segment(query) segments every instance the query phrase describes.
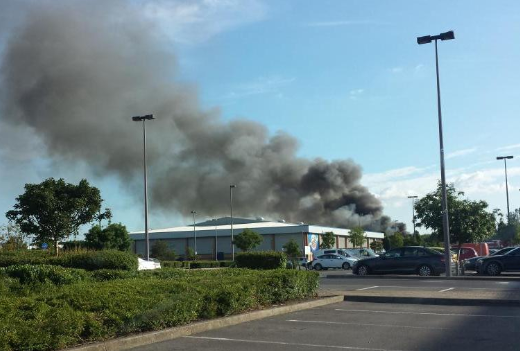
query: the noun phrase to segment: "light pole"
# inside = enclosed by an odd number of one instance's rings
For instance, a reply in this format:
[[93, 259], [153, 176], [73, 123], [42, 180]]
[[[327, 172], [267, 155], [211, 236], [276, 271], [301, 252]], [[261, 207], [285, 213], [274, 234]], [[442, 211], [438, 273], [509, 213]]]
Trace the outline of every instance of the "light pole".
[[510, 221], [510, 213], [509, 202], [508, 187], [507, 168], [507, 159], [513, 159], [513, 156], [500, 156], [495, 158], [498, 160], [504, 160], [505, 173], [506, 189], [507, 209], [507, 215], [508, 225]]
[[197, 244], [196, 229], [195, 220], [195, 216], [197, 213], [196, 211], [192, 210], [191, 213], [193, 216], [193, 225], [194, 243], [194, 252], [196, 256], [197, 254]]
[[217, 228], [217, 224], [215, 224], [215, 260], [218, 261], [218, 243]]
[[419, 197], [417, 196], [413, 195], [415, 196], [408, 196], [408, 198], [412, 199], [412, 216], [413, 230], [413, 234], [415, 234], [415, 218], [414, 207], [415, 199]]
[[231, 236], [232, 254], [232, 261], [234, 261], [235, 252], [235, 248], [233, 240], [234, 240], [233, 229], [233, 205], [232, 194], [232, 190], [237, 187], [237, 186], [233, 184], [229, 186], [230, 190], [230, 205], [231, 223]]
[[436, 78], [437, 86], [437, 98], [438, 116], [439, 134], [440, 152], [441, 174], [442, 198], [442, 213], [443, 223], [444, 241], [446, 276], [451, 278], [451, 268], [449, 224], [448, 209], [446, 189], [444, 154], [441, 105], [439, 72], [438, 55], [438, 49], [437, 44], [438, 40], [451, 40], [455, 38], [452, 30], [438, 35], [418, 37], [416, 42], [420, 45], [430, 43], [433, 39], [435, 42]]
[[150, 260], [149, 251], [149, 243], [148, 220], [148, 211], [147, 188], [147, 174], [146, 151], [146, 129], [145, 125], [146, 120], [151, 120], [155, 119], [152, 113], [144, 116], [136, 116], [132, 117], [132, 121], [138, 122], [142, 121], [143, 129], [143, 156], [144, 162], [143, 160], [144, 166], [144, 200], [145, 224], [145, 254], [146, 260]]

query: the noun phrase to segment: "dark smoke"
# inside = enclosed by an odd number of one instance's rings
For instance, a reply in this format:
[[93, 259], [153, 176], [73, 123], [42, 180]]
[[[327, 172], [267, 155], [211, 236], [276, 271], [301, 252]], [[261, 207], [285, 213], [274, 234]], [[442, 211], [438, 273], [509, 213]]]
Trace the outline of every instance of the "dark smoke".
[[61, 163], [87, 162], [97, 175], [117, 174], [128, 186], [140, 184], [142, 168], [142, 142], [141, 125], [130, 121], [131, 116], [153, 112], [157, 119], [147, 124], [150, 200], [151, 206], [187, 214], [193, 209], [206, 216], [226, 215], [228, 211], [229, 184], [238, 184], [234, 194], [237, 216], [269, 216], [274, 219], [345, 226], [361, 225], [374, 227], [382, 212], [381, 202], [360, 184], [361, 168], [351, 161], [310, 160], [296, 157], [298, 142], [284, 132], [271, 136], [263, 125], [248, 120], [221, 121], [218, 110], [201, 111], [195, 89], [175, 82], [176, 61], [160, 31], [146, 17], [141, 15], [137, 6], [125, 1], [54, 1], [31, 3], [23, 18], [12, 30], [4, 52], [1, 74], [2, 121], [18, 127], [29, 127], [43, 142], [49, 155]]

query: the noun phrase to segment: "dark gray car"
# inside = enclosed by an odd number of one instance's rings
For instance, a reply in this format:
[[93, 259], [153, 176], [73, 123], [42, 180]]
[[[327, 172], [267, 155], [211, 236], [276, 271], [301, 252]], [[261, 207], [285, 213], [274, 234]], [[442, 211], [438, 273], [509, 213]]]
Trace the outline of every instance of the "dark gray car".
[[429, 248], [413, 246], [409, 246], [390, 250], [378, 257], [369, 258], [358, 261], [353, 267], [353, 273], [358, 275], [379, 274], [417, 274], [421, 276], [439, 275], [445, 272], [445, 262], [443, 254]]

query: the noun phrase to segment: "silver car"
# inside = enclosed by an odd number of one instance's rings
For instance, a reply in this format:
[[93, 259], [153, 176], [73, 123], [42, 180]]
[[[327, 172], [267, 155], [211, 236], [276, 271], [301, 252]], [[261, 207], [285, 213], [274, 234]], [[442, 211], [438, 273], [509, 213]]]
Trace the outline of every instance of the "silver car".
[[358, 260], [352, 257], [346, 257], [341, 255], [331, 254], [326, 254], [316, 257], [312, 262], [311, 267], [316, 270], [320, 270], [324, 269], [335, 268], [347, 270], [352, 268], [353, 264]]

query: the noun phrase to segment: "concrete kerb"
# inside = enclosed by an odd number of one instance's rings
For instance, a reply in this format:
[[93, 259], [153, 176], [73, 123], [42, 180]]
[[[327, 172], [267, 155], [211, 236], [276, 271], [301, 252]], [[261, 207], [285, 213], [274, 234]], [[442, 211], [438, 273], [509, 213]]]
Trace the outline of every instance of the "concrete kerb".
[[288, 305], [274, 307], [266, 309], [227, 317], [204, 321], [158, 331], [143, 333], [126, 337], [122, 337], [104, 342], [90, 344], [64, 350], [65, 351], [114, 351], [125, 350], [149, 344], [170, 340], [177, 338], [207, 331], [221, 328], [278, 315], [317, 307], [344, 301], [344, 296], [336, 296], [324, 297], [314, 300]]
[[355, 295], [344, 295], [344, 301], [355, 302], [384, 303], [407, 304], [441, 305], [455, 306], [453, 305], [462, 306], [491, 306], [514, 307], [520, 307], [520, 300], [501, 300], [470, 298], [450, 298], [428, 297], [414, 297], [392, 296]]
[[437, 280], [466, 280], [489, 281], [520, 281], [520, 276], [516, 277], [508, 276], [482, 276], [478, 275], [470, 276], [454, 276], [450, 277], [442, 276], [428, 276], [424, 277], [418, 276], [411, 276], [389, 275], [376, 275], [360, 276], [354, 275], [348, 274], [350, 275], [327, 275], [323, 278], [330, 279], [371, 279], [375, 278], [380, 279], [393, 279], [416, 280], [422, 280], [426, 279]]

